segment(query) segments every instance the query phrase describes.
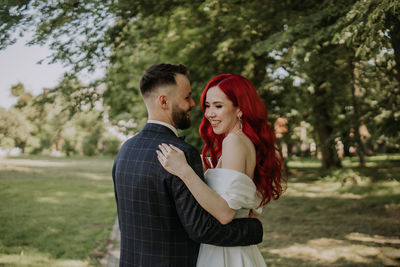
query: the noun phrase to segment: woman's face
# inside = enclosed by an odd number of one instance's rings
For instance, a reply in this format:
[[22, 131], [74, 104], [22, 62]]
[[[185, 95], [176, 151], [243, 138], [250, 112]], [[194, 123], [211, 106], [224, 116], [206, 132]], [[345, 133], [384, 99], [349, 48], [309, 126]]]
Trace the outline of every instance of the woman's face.
[[206, 96], [205, 105], [205, 116], [209, 121], [212, 127], [215, 134], [224, 134], [226, 135], [232, 132], [238, 131], [241, 127], [238, 118], [240, 111], [238, 107], [234, 107], [232, 102], [228, 99], [224, 92], [217, 86], [208, 89]]

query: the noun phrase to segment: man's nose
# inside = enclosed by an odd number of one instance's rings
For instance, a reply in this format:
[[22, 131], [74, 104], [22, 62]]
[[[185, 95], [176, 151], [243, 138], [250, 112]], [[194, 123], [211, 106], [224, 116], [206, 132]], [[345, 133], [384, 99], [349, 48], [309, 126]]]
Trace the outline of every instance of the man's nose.
[[196, 105], [195, 101], [192, 99], [191, 100], [191, 107], [195, 107]]

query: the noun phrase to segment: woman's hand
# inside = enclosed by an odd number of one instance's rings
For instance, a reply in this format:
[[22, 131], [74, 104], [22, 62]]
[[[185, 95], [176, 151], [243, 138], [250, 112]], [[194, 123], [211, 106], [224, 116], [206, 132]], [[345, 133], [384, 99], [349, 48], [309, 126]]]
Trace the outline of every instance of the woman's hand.
[[172, 174], [178, 177], [183, 181], [200, 205], [222, 224], [227, 224], [235, 217], [236, 210], [231, 209], [226, 201], [219, 195], [209, 187], [207, 185], [187, 163], [184, 152], [172, 145], [161, 144], [156, 152], [159, 161], [166, 170]]
[[160, 163], [164, 168], [165, 169], [172, 174], [181, 178], [182, 180], [185, 176], [185, 172], [187, 167], [191, 167], [187, 164], [187, 161], [184, 152], [178, 148], [172, 145], [162, 144], [158, 146], [160, 150], [157, 150], [157, 157]]

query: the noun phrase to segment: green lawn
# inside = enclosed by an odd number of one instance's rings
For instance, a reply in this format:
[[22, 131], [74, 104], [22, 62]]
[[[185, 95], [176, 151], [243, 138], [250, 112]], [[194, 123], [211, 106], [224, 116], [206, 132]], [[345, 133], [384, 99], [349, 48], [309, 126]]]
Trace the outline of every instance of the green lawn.
[[368, 157], [366, 168], [358, 168], [357, 158], [343, 160], [344, 169], [340, 170], [324, 171], [319, 170], [320, 163], [315, 159], [295, 159], [288, 162], [290, 169], [287, 192], [277, 201], [273, 201], [264, 208], [263, 218], [264, 226], [264, 241], [259, 247], [269, 267], [276, 266], [383, 266], [400, 266], [400, 259], [396, 261], [395, 257], [400, 257], [400, 155]]
[[[288, 162], [290, 169], [287, 192], [278, 200], [270, 202], [264, 209], [262, 217], [264, 225], [264, 241], [259, 247], [269, 267], [276, 266], [288, 267], [332, 266], [400, 266], [400, 261], [393, 258], [394, 254], [400, 255], [400, 155], [381, 155], [367, 158], [367, 167], [359, 168], [356, 158], [343, 160], [344, 168], [340, 170], [321, 171], [319, 161], [315, 159], [293, 159]], [[111, 175], [112, 159], [102, 158], [65, 158], [26, 157], [0, 159], [0, 266], [96, 266], [107, 242], [116, 214]]]
[[115, 220], [116, 212], [111, 174], [112, 164], [112, 159], [100, 158], [63, 158], [26, 157], [22, 158], [0, 158], [0, 266], [79, 266], [96, 265], [106, 245], [110, 230]]

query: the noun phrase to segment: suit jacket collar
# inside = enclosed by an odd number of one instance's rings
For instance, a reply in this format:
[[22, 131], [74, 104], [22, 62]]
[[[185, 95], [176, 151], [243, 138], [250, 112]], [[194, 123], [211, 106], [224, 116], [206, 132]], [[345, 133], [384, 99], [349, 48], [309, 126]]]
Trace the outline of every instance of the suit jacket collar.
[[159, 133], [163, 133], [177, 137], [175, 133], [169, 128], [163, 125], [154, 123], [146, 123], [146, 124], [142, 130], [143, 131], [151, 131]]
[[153, 123], [163, 125], [167, 127], [168, 128], [169, 128], [174, 132], [177, 137], [178, 135], [178, 130], [173, 126], [172, 125], [162, 121], [154, 120], [148, 120], [147, 123]]

